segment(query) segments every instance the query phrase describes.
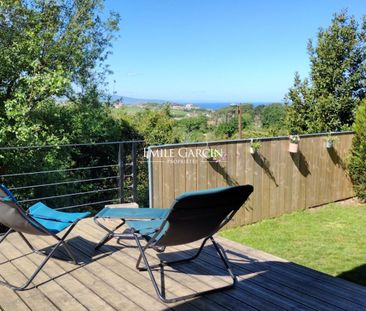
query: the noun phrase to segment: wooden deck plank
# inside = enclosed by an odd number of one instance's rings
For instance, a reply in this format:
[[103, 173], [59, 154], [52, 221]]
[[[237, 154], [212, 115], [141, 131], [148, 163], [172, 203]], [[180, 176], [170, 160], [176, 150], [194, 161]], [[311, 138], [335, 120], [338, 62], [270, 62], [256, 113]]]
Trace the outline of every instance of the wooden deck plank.
[[[186, 294], [197, 291], [201, 291], [209, 289], [216, 287], [227, 285], [230, 280], [227, 277], [226, 280], [220, 280], [212, 276], [208, 277], [203, 274], [203, 275], [196, 276], [195, 271], [188, 271], [189, 274], [181, 273], [181, 269], [179, 269], [179, 275], [176, 280], [180, 282], [180, 286], [184, 284], [186, 287], [191, 289]], [[219, 293], [218, 295], [211, 295], [206, 297], [200, 298], [200, 306], [205, 310], [207, 309], [220, 310], [227, 310], [229, 305], [238, 307], [242, 305], [245, 310], [255, 310], [248, 305], [239, 301], [229, 300], [227, 295], [223, 293]], [[135, 264], [137, 256], [137, 252], [136, 252], [130, 254], [130, 260], [133, 266]], [[169, 270], [165, 270], [166, 274], [174, 275], [178, 274], [174, 271], [170, 267]], [[132, 244], [127, 242], [126, 244], [128, 245]], [[183, 264], [178, 267], [183, 267]], [[151, 256], [147, 256], [151, 259]], [[209, 308], [210, 305], [213, 308]], [[201, 304], [202, 302], [205, 304]]]
[[[43, 284], [36, 287], [57, 307], [62, 310], [88, 310], [63, 288], [56, 282], [51, 282], [44, 286]], [[17, 266], [19, 271], [22, 271], [27, 277], [31, 275], [35, 269], [39, 266], [32, 262], [29, 258], [31, 256], [23, 256], [12, 262]], [[23, 254], [15, 247], [15, 243], [11, 243], [5, 239], [3, 247], [2, 252], [8, 259], [21, 256]], [[49, 280], [49, 276], [46, 274], [44, 268], [37, 276], [36, 282], [33, 282], [34, 285], [45, 282]], [[18, 244], [23, 243], [23, 241], [18, 240], [17, 242]]]
[[[4, 286], [0, 285], [0, 297], [4, 297], [4, 298], [0, 300], [0, 307], [4, 310], [12, 310], [16, 311], [31, 310], [28, 306], [15, 292], [8, 288]], [[0, 277], [0, 281], [4, 281], [4, 278]]]
[[[0, 297], [6, 297], [6, 299], [4, 299], [0, 300], [0, 307], [2, 307], [4, 311], [5, 310], [31, 310], [28, 306], [21, 298], [17, 293], [6, 287], [2, 285], [0, 285]], [[1, 255], [1, 251], [0, 254], [0, 280], [3, 281], [7, 281], [1, 276], [2, 272], [5, 265], [12, 265], [10, 264], [6, 264], [7, 259]], [[11, 280], [6, 280], [12, 282], [13, 282], [13, 279], [9, 279]]]
[[[85, 266], [85, 270], [89, 273], [99, 276], [103, 281], [118, 290], [119, 294], [117, 298], [122, 299], [123, 296], [127, 297], [131, 300], [138, 306], [144, 310], [148, 305], [149, 310], [154, 310], [169, 309], [169, 306], [162, 303], [155, 298], [154, 292], [148, 293], [145, 289], [138, 286], [138, 281], [140, 281], [136, 275], [136, 271], [134, 271], [128, 266], [126, 261], [124, 259], [120, 262], [115, 259], [111, 252], [108, 252], [111, 254], [102, 259]], [[95, 255], [94, 247], [96, 244], [89, 241], [90, 237], [90, 228], [87, 233], [83, 235], [85, 239], [77, 241], [70, 241], [70, 244], [74, 249], [79, 251], [79, 256], [91, 257]], [[145, 279], [141, 283], [142, 284], [146, 283]], [[92, 241], [96, 241], [96, 239], [92, 239]], [[115, 298], [113, 296], [108, 299]]]
[[[138, 256], [138, 252], [137, 249], [129, 247], [131, 244], [136, 245], [128, 241], [124, 241], [128, 247], [121, 250], [118, 249], [118, 253], [115, 253], [115, 248], [119, 245], [111, 241], [108, 245], [104, 246], [108, 249], [113, 249], [114, 253], [111, 257], [115, 260], [120, 264], [130, 267], [131, 278], [133, 277], [136, 282], [141, 280], [141, 285], [143, 285], [145, 289], [149, 291], [153, 297], [156, 297], [154, 290], [147, 273], [138, 272], [135, 268], [136, 261]], [[166, 282], [166, 288], [175, 290], [172, 292], [167, 290], [167, 294], [171, 296], [174, 295], [183, 295], [188, 294], [192, 292], [192, 290], [187, 290], [192, 283], [192, 279], [190, 279], [188, 283], [181, 284], [173, 279], [167, 278], [170, 284]], [[203, 300], [204, 304], [203, 305], [201, 300], [196, 300], [191, 303], [193, 305], [188, 308], [189, 310], [196, 306], [199, 309], [206, 309], [212, 304], [208, 301], [205, 302], [206, 298], [204, 296]], [[100, 234], [95, 227], [89, 227], [88, 234], [93, 234], [98, 233], [93, 238], [99, 238]], [[213, 308], [208, 309], [218, 310], [223, 309], [219, 307], [221, 306], [214, 305]], [[182, 291], [182, 285], [185, 285], [186, 289]], [[183, 281], [180, 277], [178, 281]], [[149, 254], [146, 255], [151, 259]], [[180, 305], [180, 309], [182, 308]]]
[[[229, 290], [222, 293], [226, 300], [234, 302], [237, 309], [245, 309], [249, 306], [254, 309], [267, 310], [283, 310], [283, 309], [269, 300], [264, 298], [264, 292], [258, 294], [257, 289], [252, 287], [247, 282], [246, 287], [241, 287], [242, 290], [238, 290], [238, 283], [235, 289]], [[222, 269], [216, 269], [211, 263], [204, 262], [199, 258], [189, 265], [182, 265], [179, 269], [180, 272], [197, 275], [197, 282], [202, 282], [200, 273], [202, 274], [209, 273], [216, 278], [222, 277], [222, 274], [226, 272]], [[174, 258], [183, 258], [182, 254], [178, 255], [174, 253]], [[179, 248], [178, 253], [182, 253]]]
[[[240, 300], [242, 299], [253, 306], [262, 310], [269, 308], [273, 310], [291, 309], [295, 310], [315, 310], [300, 303], [296, 300], [289, 299], [285, 296], [278, 294], [276, 290], [266, 288], [261, 286], [258, 282], [253, 282], [265, 271], [245, 271], [245, 274], [237, 269], [233, 264], [234, 272], [235, 273], [239, 281], [236, 288], [241, 290], [232, 291], [231, 296], [234, 292], [232, 299]], [[225, 270], [213, 248], [211, 247], [209, 251], [207, 246], [197, 261], [196, 269], [206, 269], [214, 275], [221, 275]], [[187, 247], [183, 250], [180, 246], [176, 251], [182, 252], [182, 251], [186, 252], [186, 256], [189, 255], [191, 248]], [[239, 295], [235, 295], [235, 292], [239, 292]]]
[[[133, 240], [123, 240], [124, 245], [117, 244], [117, 240], [112, 240], [95, 255], [93, 248], [104, 233], [90, 219], [82, 221], [76, 228], [69, 244], [86, 264], [77, 268], [69, 263], [51, 259], [33, 283], [39, 286], [22, 292], [14, 292], [2, 286], [0, 288], [0, 310], [110, 310], [215, 310], [304, 310], [338, 311], [343, 310], [366, 310], [366, 287], [335, 278], [266, 253], [219, 237], [216, 238], [226, 250], [234, 272], [238, 277], [238, 284], [234, 289], [174, 304], [164, 304], [158, 300], [152, 285], [146, 272], [138, 272], [135, 268], [138, 251]], [[194, 264], [182, 265], [172, 268], [168, 267], [166, 271], [166, 284], [168, 296], [185, 294], [227, 284], [229, 278], [224, 276], [226, 272], [212, 247], [207, 247]], [[38, 255], [30, 255], [26, 245], [15, 235], [2, 244], [0, 250], [0, 262], [12, 257], [21, 257], [9, 263], [0, 265], [0, 276], [6, 280], [21, 283], [43, 257]], [[180, 259], [189, 254], [190, 246], [181, 246], [166, 249], [175, 253], [170, 255]], [[36, 247], [45, 248], [50, 240], [45, 237], [30, 237]], [[156, 255], [148, 252], [149, 260]], [[192, 243], [194, 248], [200, 244]]]
[[[137, 310], [138, 306], [131, 302], [126, 297], [127, 303], [126, 301], [122, 304], [121, 294], [112, 287], [105, 283], [99, 278], [96, 277], [81, 266], [79, 266], [60, 260], [52, 260], [52, 258], [44, 268], [47, 275], [67, 291], [76, 299], [81, 303], [89, 310], [99, 310], [103, 307], [103, 311], [110, 310], [118, 310], [122, 307], [126, 310]], [[35, 247], [41, 249], [49, 246], [49, 241], [44, 237], [32, 240]], [[79, 253], [77, 253], [78, 259], [87, 263], [90, 258], [81, 257]], [[115, 298], [111, 301], [104, 300], [105, 296], [109, 296]]]
[[[46, 310], [59, 310], [38, 288], [34, 288], [31, 290], [20, 292], [16, 292], [17, 296], [19, 296], [19, 305], [25, 303], [30, 309], [34, 309], [38, 308]], [[13, 284], [18, 285], [22, 284], [27, 280], [22, 270], [19, 270], [13, 260], [5, 265], [2, 266], [0, 270], [0, 274], [4, 280]], [[7, 261], [10, 259], [5, 254], [5, 248], [11, 248], [11, 246], [7, 245], [6, 246], [4, 241], [1, 246], [0, 259], [1, 262]], [[3, 302], [0, 302], [0, 305], [3, 306]], [[14, 300], [14, 305], [18, 304]], [[10, 291], [12, 290], [5, 288]]]
[[[229, 259], [234, 272], [237, 276], [239, 280], [239, 287], [243, 288], [242, 284], [247, 285], [253, 283], [265, 296], [267, 298], [274, 294], [276, 294], [277, 303], [283, 304], [285, 308], [310, 310], [308, 308], [325, 311], [342, 310], [333, 305], [317, 299], [317, 298], [299, 290], [292, 288], [287, 279], [281, 275], [275, 280], [270, 276], [274, 273], [266, 267], [248, 257], [248, 258], [237, 257], [229, 254]], [[223, 268], [214, 259], [214, 250], [206, 250], [199, 259], [203, 260], [205, 265], [209, 263], [219, 269]], [[270, 272], [271, 275], [267, 274]]]
[[[269, 270], [278, 272], [278, 276], [277, 280], [279, 283], [281, 279], [285, 279], [287, 283], [291, 283], [298, 291], [305, 291], [312, 296], [344, 308], [348, 310], [366, 310], [366, 296], [363, 292], [361, 295], [356, 295], [355, 291], [349, 291], [347, 287], [343, 285], [348, 282], [341, 279], [342, 283], [337, 281], [341, 280], [334, 277], [327, 278], [327, 283], [323, 279], [325, 275], [317, 271], [307, 268], [309, 273], [307, 274], [299, 273], [299, 271], [293, 270], [294, 265], [288, 265], [289, 262], [282, 259], [278, 262], [283, 264], [273, 264], [277, 262], [277, 257], [271, 256], [263, 252], [261, 253], [253, 249], [246, 248], [245, 254], [248, 255], [249, 251], [255, 252], [256, 259], [262, 262], [261, 264], [266, 266]], [[234, 250], [239, 254], [243, 254], [244, 247], [241, 245], [231, 241], [224, 240], [225, 244], [230, 250]], [[362, 292], [363, 286], [358, 286]], [[336, 283], [331, 283], [332, 278]], [[233, 252], [229, 252], [230, 256]]]
[[[328, 310], [337, 310], [337, 307], [333, 305], [334, 306], [329, 307]], [[266, 296], [270, 296], [272, 294], [270, 293], [265, 293], [264, 297], [260, 297], [265, 300]], [[323, 305], [322, 306], [319, 310], [327, 310], [326, 305], [327, 304]], [[315, 299], [314, 297], [308, 296], [308, 299]], [[287, 309], [289, 308], [288, 304], [287, 306], [283, 306], [283, 308]], [[300, 309], [299, 305], [296, 305], [296, 310], [297, 309]], [[295, 285], [294, 282], [292, 282], [294, 287], [296, 287], [296, 283]], [[211, 264], [211, 262], [209, 261], [207, 262]], [[261, 306], [261, 309], [263, 309], [263, 306]], [[340, 307], [338, 310], [342, 310]], [[295, 307], [295, 306], [289, 306], [291, 307]], [[306, 307], [302, 307], [305, 309], [306, 309]], [[258, 297], [256, 297], [257, 299], [258, 301]], [[283, 300], [285, 300], [284, 297]], [[279, 298], [278, 296], [277, 299]], [[272, 308], [273, 310], [273, 305]], [[182, 248], [181, 246], [180, 248]], [[294, 290], [293, 288], [292, 290]], [[333, 300], [333, 297], [332, 298]], [[352, 303], [351, 304], [352, 306]]]
[[[17, 293], [19, 299], [9, 300], [4, 298], [9, 296], [5, 294], [0, 301], [0, 305], [5, 309], [12, 310], [18, 309], [22, 310], [24, 306], [24, 310], [29, 309], [43, 308], [45, 310], [58, 310], [54, 304], [48, 300], [46, 296], [36, 288], [31, 291]], [[18, 277], [22, 274], [18, 269], [11, 264], [1, 271], [3, 278], [1, 279], [11, 282], [18, 282], [20, 283], [25, 281], [24, 276]], [[13, 290], [5, 288], [9, 292]]]
[[303, 274], [313, 276], [316, 274], [319, 282], [326, 283], [335, 287], [340, 288], [344, 291], [344, 290], [348, 290], [352, 293], [358, 295], [366, 297], [366, 287], [351, 282], [346, 280], [328, 275], [323, 273], [294, 263], [270, 254], [260, 250], [254, 249], [245, 245], [219, 237], [216, 237], [216, 240], [225, 245], [227, 249], [232, 250], [230, 249], [236, 250], [244, 255], [249, 256], [255, 258], [259, 261], [270, 261], [283, 262], [287, 264], [290, 269], [294, 270], [294, 273], [298, 272], [300, 276]]

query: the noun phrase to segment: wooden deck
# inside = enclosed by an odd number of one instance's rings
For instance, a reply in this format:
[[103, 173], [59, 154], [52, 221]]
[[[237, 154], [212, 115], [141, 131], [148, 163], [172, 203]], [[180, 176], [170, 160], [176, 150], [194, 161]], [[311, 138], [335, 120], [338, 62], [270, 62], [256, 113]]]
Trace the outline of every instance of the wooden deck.
[[[110, 242], [96, 254], [92, 253], [94, 246], [104, 233], [89, 219], [81, 222], [70, 238], [70, 243], [85, 265], [76, 266], [66, 262], [51, 259], [36, 279], [31, 289], [21, 292], [14, 292], [0, 285], [0, 309], [7, 310], [130, 310], [306, 310], [366, 310], [366, 288], [286, 261], [265, 253], [221, 238], [216, 238], [226, 250], [228, 257], [239, 280], [238, 286], [228, 291], [174, 304], [163, 304], [157, 299], [152, 285], [146, 272], [138, 272], [134, 267], [138, 253], [132, 240], [123, 240], [124, 245], [119, 245], [116, 240]], [[209, 245], [195, 263], [188, 265], [179, 265], [174, 269], [167, 268], [165, 272], [165, 283], [170, 295], [182, 295], [222, 285], [230, 280], [225, 275], [220, 262], [214, 255], [214, 249]], [[14, 233], [0, 247], [0, 275], [2, 279], [20, 283], [29, 275], [42, 258], [40, 255], [30, 254], [25, 243]], [[186, 255], [190, 248], [184, 247], [167, 249], [171, 253], [169, 257], [179, 258]], [[38, 248], [46, 248], [53, 242], [48, 238], [30, 238]], [[10, 263], [3, 263], [10, 258], [16, 258]]]

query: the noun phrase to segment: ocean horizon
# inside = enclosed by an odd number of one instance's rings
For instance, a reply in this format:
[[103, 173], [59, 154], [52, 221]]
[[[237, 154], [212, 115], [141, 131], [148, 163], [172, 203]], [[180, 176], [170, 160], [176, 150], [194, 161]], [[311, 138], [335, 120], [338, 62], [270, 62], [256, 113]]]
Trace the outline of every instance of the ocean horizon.
[[[201, 108], [216, 110], [232, 105], [232, 103], [193, 103], [194, 106], [197, 106]], [[254, 103], [249, 102], [249, 104], [251, 104], [254, 106], [271, 104], [273, 102], [252, 102]]]

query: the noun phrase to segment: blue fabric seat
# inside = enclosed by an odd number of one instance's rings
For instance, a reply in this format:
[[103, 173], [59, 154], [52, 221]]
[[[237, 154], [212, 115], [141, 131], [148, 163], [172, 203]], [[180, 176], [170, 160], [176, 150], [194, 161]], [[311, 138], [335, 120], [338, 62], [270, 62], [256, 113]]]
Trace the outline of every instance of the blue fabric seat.
[[163, 230], [159, 230], [164, 221], [165, 220], [161, 219], [159, 220], [151, 220], [147, 221], [139, 220], [127, 220], [126, 222], [129, 227], [134, 229], [134, 231], [142, 235], [146, 240], [150, 240], [155, 234], [158, 231], [160, 231], [160, 235], [156, 238], [158, 238], [165, 233], [165, 232], [168, 228], [168, 224], [167, 223]]
[[52, 233], [56, 234], [62, 231], [68, 227], [73, 223], [78, 220], [82, 219], [90, 215], [90, 212], [76, 213], [70, 213], [60, 212], [52, 209], [47, 206], [42, 202], [38, 202], [30, 207], [27, 211], [29, 215], [43, 226]]
[[169, 212], [169, 209], [159, 208], [103, 208], [96, 216], [100, 218], [119, 219], [164, 219]]

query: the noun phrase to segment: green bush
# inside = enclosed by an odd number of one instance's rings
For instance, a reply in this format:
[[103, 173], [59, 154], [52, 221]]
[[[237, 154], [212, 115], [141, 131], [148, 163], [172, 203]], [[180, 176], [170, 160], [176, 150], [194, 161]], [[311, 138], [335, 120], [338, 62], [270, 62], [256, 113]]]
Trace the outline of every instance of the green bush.
[[356, 115], [356, 119], [354, 125], [355, 135], [353, 139], [352, 145], [352, 152], [349, 165], [349, 171], [354, 187], [357, 196], [364, 201], [366, 201], [366, 99], [364, 99], [358, 109]]

